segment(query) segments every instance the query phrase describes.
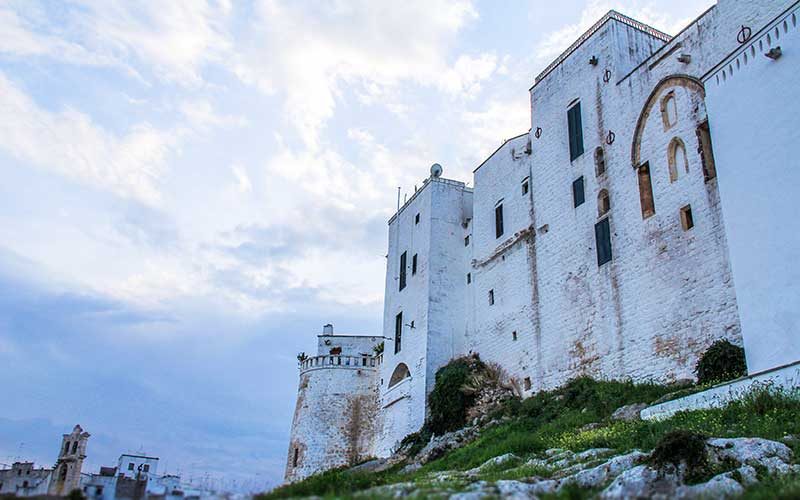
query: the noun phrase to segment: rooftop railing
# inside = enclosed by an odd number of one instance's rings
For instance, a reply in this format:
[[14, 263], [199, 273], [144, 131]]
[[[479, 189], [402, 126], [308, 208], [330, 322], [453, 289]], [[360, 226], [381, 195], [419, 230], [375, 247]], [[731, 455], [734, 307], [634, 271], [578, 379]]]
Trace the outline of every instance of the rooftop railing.
[[299, 368], [301, 373], [309, 370], [325, 368], [364, 369], [375, 369], [381, 365], [383, 357], [382, 355], [374, 356], [353, 356], [331, 355], [309, 357], [299, 362]]

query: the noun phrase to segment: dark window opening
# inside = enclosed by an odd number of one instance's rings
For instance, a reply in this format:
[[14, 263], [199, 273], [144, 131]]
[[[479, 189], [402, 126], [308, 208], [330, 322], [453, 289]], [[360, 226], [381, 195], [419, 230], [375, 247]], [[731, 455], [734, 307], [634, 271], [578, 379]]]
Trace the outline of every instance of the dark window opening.
[[72, 447], [72, 452], [74, 455], [77, 451], [79, 442], [78, 441], [74, 441]]
[[597, 147], [594, 155], [596, 170], [596, 175], [600, 176], [605, 173], [606, 169], [604, 154], [604, 151], [602, 147]]
[[98, 486], [97, 488], [96, 486], [96, 495], [101, 496], [103, 493], [103, 487]]
[[494, 305], [495, 301], [494, 291], [493, 289], [489, 291], [488, 294], [489, 305]]
[[66, 441], [64, 446], [64, 450], [63, 453], [65, 454], [69, 453], [70, 443], [69, 441]]
[[66, 464], [62, 465], [59, 475], [61, 481], [67, 480], [66, 479], [68, 470]]
[[690, 205], [686, 205], [680, 209], [680, 217], [682, 226], [684, 231], [688, 231], [690, 229], [694, 227], [693, 217], [691, 207]]
[[400, 353], [402, 346], [402, 325], [403, 327], [402, 311], [396, 315], [395, 328], [395, 341], [394, 350], [395, 354]]
[[708, 121], [704, 121], [697, 129], [696, 132], [698, 138], [699, 148], [705, 182], [714, 179], [716, 175], [715, 163]]
[[514, 331], [512, 333], [512, 339], [513, 341], [517, 341], [518, 338], [517, 333], [518, 332]]
[[128, 470], [134, 470], [134, 465], [133, 463], [129, 463], [128, 466]]
[[420, 215], [418, 212], [415, 216], [415, 225], [420, 223]]
[[467, 278], [466, 276], [467, 284], [471, 284], [471, 273], [467, 273]]
[[527, 179], [523, 181], [522, 186], [522, 193], [523, 195], [527, 195], [529, 191], [529, 182]]
[[144, 472], [149, 472], [150, 468], [150, 465], [148, 464], [144, 464], [143, 468]]
[[500, 204], [495, 207], [495, 217], [496, 239], [503, 235], [504, 230], [503, 223], [503, 206], [504, 205]]
[[470, 242], [470, 237], [468, 234], [464, 239], [464, 246], [468, 246]]
[[609, 219], [607, 218], [595, 224], [595, 230], [598, 266], [601, 266], [612, 260], [612, 256]]
[[525, 377], [524, 380], [524, 390], [528, 391], [529, 390], [530, 390], [532, 386], [531, 379], [530, 377]]
[[584, 180], [583, 175], [573, 182], [572, 188], [573, 194], [574, 207], [576, 208], [581, 205], [585, 202]]
[[407, 257], [407, 253], [403, 252], [400, 257], [399, 290], [402, 291], [406, 286], [406, 273]]
[[584, 151], [582, 129], [581, 107], [580, 102], [578, 102], [568, 110], [568, 128], [569, 136], [570, 160], [572, 161], [581, 156]]
[[22, 484], [23, 489], [27, 489], [29, 485], [29, 482], [27, 481], [23, 481], [23, 486]]
[[414, 254], [412, 257], [412, 275], [416, 275], [417, 271], [418, 254]]
[[294, 450], [293, 461], [293, 467], [297, 467], [298, 466], [299, 456], [299, 448], [295, 448]]
[[648, 161], [639, 167], [638, 172], [638, 178], [642, 216], [643, 218], [647, 218], [655, 214], [654, 201], [651, 177]]

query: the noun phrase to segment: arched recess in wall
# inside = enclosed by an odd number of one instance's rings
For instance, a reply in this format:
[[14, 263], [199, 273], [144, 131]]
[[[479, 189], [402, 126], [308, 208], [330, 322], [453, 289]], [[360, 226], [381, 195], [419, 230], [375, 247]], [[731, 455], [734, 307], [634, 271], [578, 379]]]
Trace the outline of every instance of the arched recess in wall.
[[602, 189], [598, 195], [598, 217], [602, 217], [610, 211], [611, 207], [610, 197], [606, 189]]
[[632, 164], [633, 168], [638, 168], [645, 159], [641, 158], [641, 144], [646, 125], [654, 109], [658, 109], [660, 114], [660, 102], [663, 97], [675, 87], [682, 87], [686, 89], [690, 92], [697, 92], [704, 101], [705, 95], [705, 90], [701, 81], [688, 75], [672, 75], [661, 80], [656, 86], [646, 101], [640, 113], [634, 132], [631, 152]]
[[675, 182], [678, 178], [681, 172], [689, 174], [688, 160], [686, 154], [686, 150], [684, 142], [678, 137], [674, 137], [671, 141], [668, 147], [668, 161], [670, 182]]
[[395, 369], [392, 374], [389, 381], [388, 387], [391, 388], [399, 383], [403, 380], [410, 377], [410, 372], [406, 364], [400, 363]]

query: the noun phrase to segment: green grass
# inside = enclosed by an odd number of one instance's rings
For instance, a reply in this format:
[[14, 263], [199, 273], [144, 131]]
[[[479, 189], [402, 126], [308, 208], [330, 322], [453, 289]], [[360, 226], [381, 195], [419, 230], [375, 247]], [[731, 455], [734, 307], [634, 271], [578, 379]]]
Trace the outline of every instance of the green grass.
[[800, 499], [800, 476], [795, 475], [793, 476], [787, 476], [780, 478], [769, 478], [752, 487], [747, 489], [741, 499], [744, 500], [793, 500]]
[[[766, 388], [741, 401], [733, 402], [724, 408], [680, 413], [664, 421], [611, 422], [607, 419], [615, 409], [626, 404], [652, 401], [676, 389], [672, 387], [612, 382], [596, 382], [585, 379], [579, 379], [558, 390], [534, 396], [513, 407], [510, 412], [511, 421], [483, 431], [477, 440], [430, 463], [412, 474], [401, 474], [400, 467], [380, 473], [348, 473], [342, 470], [330, 471], [264, 495], [262, 499], [317, 495], [325, 497], [346, 496], [350, 493], [380, 485], [402, 482], [425, 482], [431, 473], [446, 470], [465, 471], [478, 466], [490, 459], [508, 453], [514, 453], [523, 460], [551, 448], [565, 448], [576, 452], [599, 447], [612, 448], [620, 452], [636, 449], [651, 451], [668, 432], [679, 430], [692, 431], [715, 437], [760, 437], [777, 440], [787, 434], [800, 434], [800, 394], [783, 394]], [[519, 469], [520, 461], [482, 470], [481, 480], [514, 479], [533, 476], [547, 477], [549, 471], [543, 468]], [[800, 478], [781, 481], [779, 491], [785, 492], [784, 498], [800, 498]], [[566, 490], [553, 498], [586, 498], [590, 492]], [[596, 429], [580, 431], [589, 422], [602, 422], [604, 426]], [[759, 495], [760, 487], [748, 492], [749, 498], [768, 498]]]

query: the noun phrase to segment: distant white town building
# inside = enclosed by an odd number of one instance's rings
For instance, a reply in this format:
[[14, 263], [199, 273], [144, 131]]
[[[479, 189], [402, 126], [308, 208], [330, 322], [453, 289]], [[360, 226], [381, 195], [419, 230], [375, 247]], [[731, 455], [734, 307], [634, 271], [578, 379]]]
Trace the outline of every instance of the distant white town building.
[[[721, 0], [674, 37], [611, 10], [536, 77], [531, 90], [531, 130], [509, 140], [474, 170], [474, 188], [442, 177], [439, 167], [390, 219], [383, 332], [379, 337], [337, 336], [329, 327], [319, 338], [317, 356], [301, 359], [299, 389], [286, 470], [287, 482], [373, 456], [387, 456], [402, 438], [422, 427], [435, 372], [452, 358], [476, 352], [483, 360], [499, 363], [530, 393], [558, 386], [577, 376], [666, 382], [692, 378], [697, 358], [718, 338], [744, 346], [751, 375], [800, 362], [800, 221], [792, 188], [800, 183], [796, 144], [800, 144], [800, 25], [800, 2], [793, 0]], [[385, 341], [385, 352], [377, 355], [372, 348]]]

